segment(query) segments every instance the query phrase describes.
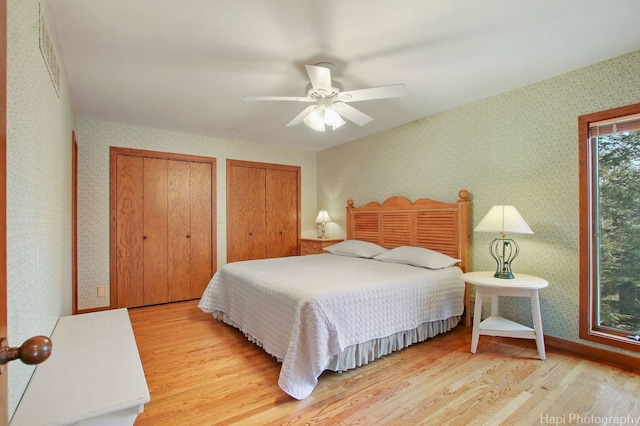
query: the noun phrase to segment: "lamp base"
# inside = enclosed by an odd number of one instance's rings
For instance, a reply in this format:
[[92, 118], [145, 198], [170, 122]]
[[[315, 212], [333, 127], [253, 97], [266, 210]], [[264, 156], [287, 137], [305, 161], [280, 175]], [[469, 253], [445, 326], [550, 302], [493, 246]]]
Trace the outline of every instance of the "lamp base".
[[511, 265], [513, 261], [519, 253], [519, 246], [514, 240], [507, 238], [495, 238], [490, 245], [490, 253], [497, 263], [497, 268], [494, 277], [504, 279], [513, 279], [514, 276], [511, 270]]
[[496, 272], [494, 275], [494, 277], [504, 279], [513, 279], [514, 277], [515, 276], [511, 273], [505, 273], [497, 271]]

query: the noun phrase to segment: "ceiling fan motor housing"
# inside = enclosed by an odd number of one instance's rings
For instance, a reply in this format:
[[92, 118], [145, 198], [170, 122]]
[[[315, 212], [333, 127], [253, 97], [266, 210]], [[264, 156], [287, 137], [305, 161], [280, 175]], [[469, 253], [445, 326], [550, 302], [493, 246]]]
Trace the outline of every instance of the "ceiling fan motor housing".
[[343, 86], [339, 83], [335, 81], [331, 81], [332, 86], [330, 93], [322, 89], [317, 90], [313, 88], [312, 83], [308, 83], [305, 89], [307, 97], [314, 98], [312, 99], [318, 100], [324, 98], [335, 99], [343, 90]]

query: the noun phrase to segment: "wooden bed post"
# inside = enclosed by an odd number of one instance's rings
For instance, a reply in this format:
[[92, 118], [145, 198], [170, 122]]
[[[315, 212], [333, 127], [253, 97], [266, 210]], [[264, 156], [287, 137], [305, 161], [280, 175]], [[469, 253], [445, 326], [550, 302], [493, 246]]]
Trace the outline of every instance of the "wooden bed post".
[[463, 189], [458, 192], [459, 197], [458, 204], [459, 205], [458, 216], [459, 223], [458, 226], [458, 239], [459, 237], [458, 245], [460, 253], [460, 260], [461, 258], [460, 266], [463, 272], [469, 272], [471, 265], [470, 243], [471, 239], [470, 216], [470, 203], [469, 192]]
[[346, 216], [346, 239], [352, 239], [353, 237], [353, 220], [351, 220], [351, 211], [354, 207], [354, 201], [350, 198], [348, 201], [347, 199]]
[[[471, 268], [471, 258], [470, 247], [471, 237], [470, 214], [470, 203], [469, 192], [466, 190], [460, 190], [458, 203], [459, 207], [458, 213], [459, 217], [459, 231], [458, 235], [459, 239], [460, 255], [461, 262], [460, 266], [463, 272], [470, 272]], [[465, 328], [471, 325], [471, 298], [469, 284], [465, 283], [464, 302], [464, 314], [463, 319]]]

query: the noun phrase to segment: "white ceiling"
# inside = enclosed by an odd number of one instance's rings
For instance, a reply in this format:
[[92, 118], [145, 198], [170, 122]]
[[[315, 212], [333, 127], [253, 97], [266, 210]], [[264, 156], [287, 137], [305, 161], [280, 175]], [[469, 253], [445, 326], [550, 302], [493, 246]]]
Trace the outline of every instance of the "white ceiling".
[[[47, 4], [70, 87], [72, 100], [77, 116], [314, 151], [339, 144], [640, 49], [640, 0], [228, 0], [47, 0]], [[404, 83], [409, 95], [405, 98], [364, 101], [353, 105], [375, 119], [362, 128], [350, 122], [335, 131], [316, 132], [303, 125], [288, 128], [284, 126], [309, 104], [294, 102], [244, 102], [242, 95], [304, 96], [308, 79], [304, 66], [328, 60], [338, 67], [332, 76], [348, 90]]]

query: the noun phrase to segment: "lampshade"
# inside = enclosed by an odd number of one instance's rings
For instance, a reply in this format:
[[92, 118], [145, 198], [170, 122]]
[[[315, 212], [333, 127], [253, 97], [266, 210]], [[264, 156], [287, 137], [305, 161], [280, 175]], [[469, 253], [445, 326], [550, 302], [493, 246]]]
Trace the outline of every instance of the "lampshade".
[[533, 232], [514, 206], [500, 206], [493, 206], [476, 227], [473, 231], [480, 232], [497, 232], [503, 234], [512, 233], [529, 234], [533, 234]]
[[315, 223], [327, 223], [332, 222], [332, 221], [326, 210], [320, 210], [315, 220]]
[[514, 279], [511, 267], [513, 262], [519, 253], [519, 246], [513, 239], [505, 238], [507, 233], [533, 234], [533, 232], [514, 206], [501, 206], [493, 206], [476, 227], [473, 231], [482, 232], [495, 232], [500, 233], [500, 237], [493, 240], [489, 247], [490, 253], [497, 263], [496, 271], [493, 277], [507, 279]]

